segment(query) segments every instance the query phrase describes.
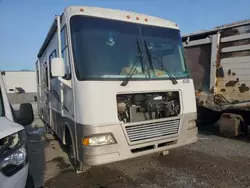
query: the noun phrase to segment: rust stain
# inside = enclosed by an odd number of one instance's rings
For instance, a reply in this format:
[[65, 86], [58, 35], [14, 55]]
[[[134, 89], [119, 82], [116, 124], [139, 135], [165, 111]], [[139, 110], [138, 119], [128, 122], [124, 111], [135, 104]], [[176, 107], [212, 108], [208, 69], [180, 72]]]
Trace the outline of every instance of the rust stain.
[[210, 93], [214, 93], [214, 88], [213, 86], [210, 90]]
[[220, 44], [220, 39], [221, 35], [218, 31], [217, 36], [218, 36], [217, 40], [216, 53], [216, 55], [216, 88], [218, 84], [217, 81], [218, 81], [217, 79], [220, 78], [224, 78], [224, 71], [222, 66], [221, 68], [220, 59], [221, 61], [220, 54], [221, 49]]
[[241, 40], [233, 41], [229, 42], [223, 43], [221, 45], [222, 48], [234, 46], [238, 46], [250, 44], [250, 39], [245, 39]]
[[219, 91], [223, 92], [226, 92], [226, 89], [223, 88]]
[[202, 106], [204, 105], [204, 101], [202, 100], [198, 103]]
[[222, 66], [220, 66], [220, 67], [216, 69], [216, 77], [219, 78], [224, 78], [224, 70]]
[[246, 50], [244, 51], [234, 52], [230, 52], [221, 54], [221, 58], [227, 58], [238, 57], [249, 56], [250, 54], [250, 50]]
[[201, 94], [199, 91], [196, 91], [195, 94], [198, 98]]
[[239, 90], [242, 94], [243, 93], [247, 91], [249, 91], [249, 87], [245, 86], [247, 85], [243, 83], [243, 84], [240, 85]]
[[217, 69], [220, 68], [220, 51], [221, 51], [220, 47], [221, 49], [220, 44], [220, 35], [218, 32], [218, 40], [217, 47], [216, 60], [216, 67]]
[[237, 74], [234, 72], [231, 74], [234, 76]]
[[231, 69], [229, 69], [227, 73], [229, 74], [227, 75], [231, 75], [232, 71], [231, 73]]
[[227, 87], [233, 87], [239, 82], [237, 80], [235, 81], [236, 80], [231, 80], [224, 85]]

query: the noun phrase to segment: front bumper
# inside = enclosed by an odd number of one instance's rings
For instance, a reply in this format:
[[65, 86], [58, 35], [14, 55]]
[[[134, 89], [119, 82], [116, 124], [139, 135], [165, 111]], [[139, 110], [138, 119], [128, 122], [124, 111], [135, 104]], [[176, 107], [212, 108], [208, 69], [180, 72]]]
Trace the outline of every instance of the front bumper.
[[28, 174], [29, 165], [27, 163], [27, 165], [22, 168], [22, 169], [12, 176], [8, 177], [4, 176], [0, 171], [0, 188], [25, 188], [27, 180]]
[[[187, 129], [187, 125], [189, 121], [196, 118], [196, 113], [182, 115], [178, 135], [172, 135], [162, 138], [147, 140], [144, 142], [137, 144], [131, 145], [125, 135], [124, 130], [121, 125], [117, 125], [97, 126], [99, 127], [91, 126], [87, 126], [81, 125], [77, 126], [78, 130], [77, 132], [78, 144], [78, 160], [82, 162], [87, 165], [92, 166], [110, 163], [137, 157], [167, 150], [175, 148], [196, 142], [197, 140], [198, 129], [195, 127], [189, 130]], [[81, 145], [81, 138], [93, 134], [97, 134], [106, 133], [111, 132], [114, 136], [117, 142], [117, 144], [101, 146], [96, 146], [88, 147]]]

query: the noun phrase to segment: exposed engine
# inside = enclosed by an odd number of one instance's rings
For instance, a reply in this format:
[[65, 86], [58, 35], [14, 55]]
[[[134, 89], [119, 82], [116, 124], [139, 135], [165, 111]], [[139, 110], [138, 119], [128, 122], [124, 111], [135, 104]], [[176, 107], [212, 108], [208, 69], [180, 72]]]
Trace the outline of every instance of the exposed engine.
[[168, 117], [177, 116], [180, 112], [180, 105], [179, 92], [177, 91], [171, 92], [173, 91], [169, 92], [146, 93], [126, 94], [118, 94], [117, 97], [117, 105], [118, 117], [120, 121], [125, 122], [133, 122], [144, 121], [154, 119], [166, 118]]

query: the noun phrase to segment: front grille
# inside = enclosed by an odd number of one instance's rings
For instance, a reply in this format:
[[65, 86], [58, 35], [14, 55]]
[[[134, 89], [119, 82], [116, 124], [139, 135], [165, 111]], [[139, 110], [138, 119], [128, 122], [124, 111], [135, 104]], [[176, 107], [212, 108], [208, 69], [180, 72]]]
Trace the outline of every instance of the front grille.
[[145, 124], [134, 125], [126, 126], [125, 128], [130, 141], [131, 142], [139, 141], [149, 139], [166, 136], [176, 134], [178, 133], [180, 121], [179, 119], [177, 119], [173, 120], [163, 121]]

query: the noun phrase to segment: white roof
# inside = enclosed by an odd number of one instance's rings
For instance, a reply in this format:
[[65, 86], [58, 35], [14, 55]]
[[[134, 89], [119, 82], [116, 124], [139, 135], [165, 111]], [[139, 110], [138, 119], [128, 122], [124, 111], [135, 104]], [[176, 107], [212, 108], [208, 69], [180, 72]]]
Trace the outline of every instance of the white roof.
[[[70, 16], [75, 15], [85, 15], [103, 18], [118, 20], [136, 23], [150, 25], [163, 27], [170, 28], [179, 29], [177, 24], [171, 21], [156, 17], [129, 11], [120, 10], [104, 8], [95, 7], [83, 6], [70, 6], [65, 9], [65, 14], [70, 17]], [[131, 17], [128, 20], [127, 16]], [[138, 16], [139, 20], [137, 18]], [[147, 21], [144, 20], [146, 19]]]

